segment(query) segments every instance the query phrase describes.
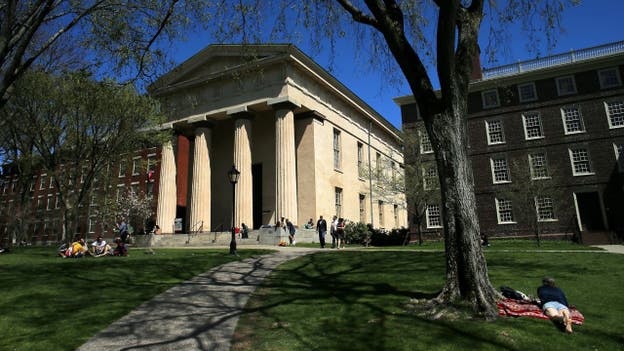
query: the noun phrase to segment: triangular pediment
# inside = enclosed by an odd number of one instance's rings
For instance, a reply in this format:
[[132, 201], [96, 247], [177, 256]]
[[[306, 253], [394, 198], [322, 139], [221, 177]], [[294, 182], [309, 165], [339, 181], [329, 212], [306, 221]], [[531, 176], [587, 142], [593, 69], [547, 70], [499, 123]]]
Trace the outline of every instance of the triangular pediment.
[[287, 44], [275, 44], [271, 45], [210, 45], [175, 68], [171, 71], [160, 78], [153, 84], [149, 88], [150, 91], [156, 91], [161, 89], [178, 85], [182, 85], [187, 82], [196, 82], [204, 80], [226, 72], [231, 73], [239, 68], [248, 67], [255, 62], [259, 62], [273, 58], [282, 57], [289, 52], [291, 45]]

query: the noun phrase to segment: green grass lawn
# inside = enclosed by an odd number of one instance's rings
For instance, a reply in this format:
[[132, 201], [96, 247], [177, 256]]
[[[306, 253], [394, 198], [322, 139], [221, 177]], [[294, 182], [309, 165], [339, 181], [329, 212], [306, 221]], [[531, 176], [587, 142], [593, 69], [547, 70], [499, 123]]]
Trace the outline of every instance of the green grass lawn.
[[0, 350], [73, 350], [111, 323], [149, 299], [179, 283], [221, 264], [270, 252], [265, 250], [239, 250], [239, 258], [229, 255], [227, 249], [213, 250], [187, 249], [157, 249], [155, 255], [145, 255], [142, 250], [130, 250], [129, 257], [115, 257], [68, 259], [54, 257], [55, 248], [25, 248], [0, 256]]
[[586, 318], [585, 325], [575, 327], [575, 334], [569, 335], [561, 332], [549, 321], [524, 317], [516, 318], [498, 318], [494, 323], [477, 320], [431, 320], [416, 313], [409, 305], [410, 299], [432, 298], [444, 284], [444, 255], [438, 252], [333, 251], [306, 256], [282, 265], [268, 277], [250, 300], [237, 328], [233, 350], [519, 350], [624, 350], [622, 327], [624, 312], [621, 293], [624, 288], [624, 256], [599, 252], [539, 253], [512, 253], [489, 250], [498, 246], [495, 242], [486, 252], [491, 280], [495, 287], [506, 285], [533, 295], [543, 276], [548, 275], [555, 277], [572, 304], [576, 305]]

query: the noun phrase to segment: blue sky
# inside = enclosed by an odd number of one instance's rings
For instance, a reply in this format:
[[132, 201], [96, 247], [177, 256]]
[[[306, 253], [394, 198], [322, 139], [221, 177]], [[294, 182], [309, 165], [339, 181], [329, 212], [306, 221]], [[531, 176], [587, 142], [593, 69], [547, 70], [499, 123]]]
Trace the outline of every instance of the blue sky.
[[[624, 6], [624, 0], [583, 0], [579, 6], [566, 9], [563, 15], [562, 30], [557, 37], [556, 47], [548, 49], [545, 46], [539, 49], [542, 56], [576, 50], [618, 41], [624, 40], [624, 26], [623, 22]], [[409, 89], [402, 79], [401, 82], [390, 82], [380, 73], [365, 63], [354, 63], [353, 54], [337, 54], [331, 66], [328, 56], [322, 53], [312, 57], [314, 60], [327, 69], [339, 80], [398, 128], [400, 128], [401, 120], [399, 107], [392, 101], [394, 97], [410, 94]], [[503, 56], [498, 56], [498, 63], [488, 63], [482, 54], [482, 67], [493, 67], [519, 61], [529, 60], [536, 57], [536, 52], [527, 50], [527, 44], [520, 31], [512, 28], [510, 32], [511, 43]], [[208, 36], [196, 36], [194, 39], [174, 46], [176, 62], [180, 63], [211, 43]], [[341, 52], [349, 52], [356, 43], [351, 40], [339, 42]], [[480, 38], [481, 46], [485, 47], [488, 35], [483, 26]], [[305, 52], [310, 55], [305, 43], [297, 45]]]

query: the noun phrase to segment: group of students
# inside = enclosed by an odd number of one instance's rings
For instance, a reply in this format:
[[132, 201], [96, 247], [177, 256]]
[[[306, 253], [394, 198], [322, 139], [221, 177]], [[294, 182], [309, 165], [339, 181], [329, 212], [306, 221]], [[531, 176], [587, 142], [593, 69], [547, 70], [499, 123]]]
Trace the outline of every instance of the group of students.
[[[332, 238], [332, 248], [340, 249], [345, 247], [346, 237], [344, 227], [345, 229], [346, 221], [344, 218], [339, 218], [334, 215], [330, 227], [330, 234]], [[316, 230], [319, 235], [320, 248], [325, 248], [325, 238], [327, 231], [327, 223], [321, 214], [318, 220], [316, 226]]]
[[87, 256], [97, 257], [110, 256], [128, 256], [128, 251], [125, 242], [118, 236], [114, 241], [117, 246], [113, 249], [100, 235], [88, 247], [84, 238], [80, 238], [72, 243], [68, 246], [64, 245], [59, 248], [58, 255], [64, 258], [79, 258]]

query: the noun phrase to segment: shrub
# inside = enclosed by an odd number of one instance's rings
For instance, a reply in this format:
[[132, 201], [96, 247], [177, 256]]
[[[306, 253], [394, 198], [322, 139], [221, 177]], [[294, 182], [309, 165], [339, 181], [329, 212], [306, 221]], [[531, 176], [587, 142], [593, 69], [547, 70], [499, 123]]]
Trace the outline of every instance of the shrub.
[[357, 223], [353, 222], [349, 222], [345, 227], [345, 233], [347, 242], [351, 244], [360, 244], [366, 246], [370, 245], [371, 237], [372, 233], [371, 230], [373, 230], [370, 226], [360, 222]]

